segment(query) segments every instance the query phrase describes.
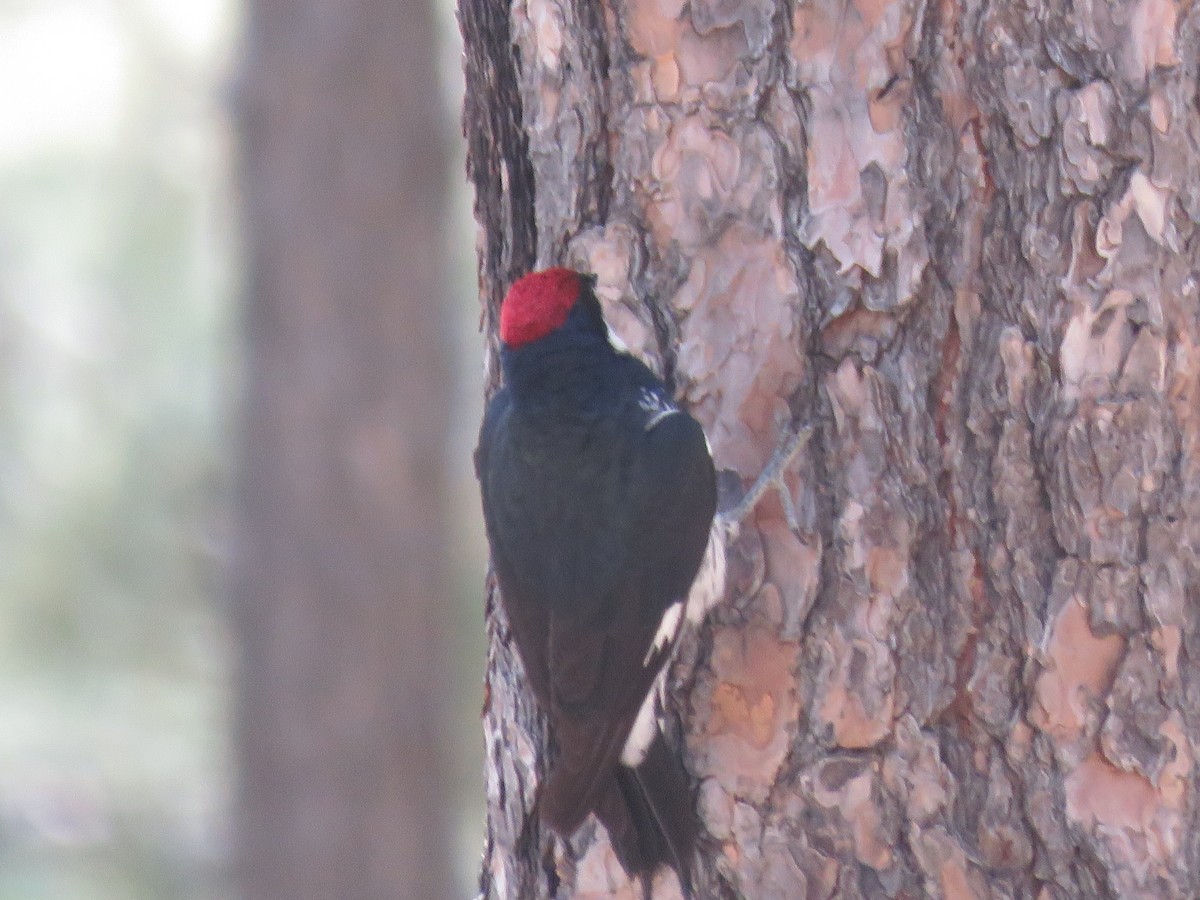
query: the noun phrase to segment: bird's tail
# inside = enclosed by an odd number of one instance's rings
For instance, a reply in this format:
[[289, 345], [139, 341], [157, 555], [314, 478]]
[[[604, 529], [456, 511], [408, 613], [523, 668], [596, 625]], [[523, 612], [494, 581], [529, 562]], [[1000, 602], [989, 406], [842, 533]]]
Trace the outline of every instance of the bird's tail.
[[656, 735], [641, 764], [636, 769], [618, 765], [600, 788], [595, 800], [594, 811], [608, 832], [610, 841], [619, 860], [631, 877], [641, 877], [648, 896], [650, 880], [659, 866], [668, 865], [676, 871], [685, 898], [691, 898], [691, 870], [697, 835], [696, 815], [685, 772], [679, 759], [673, 754], [660, 733]]

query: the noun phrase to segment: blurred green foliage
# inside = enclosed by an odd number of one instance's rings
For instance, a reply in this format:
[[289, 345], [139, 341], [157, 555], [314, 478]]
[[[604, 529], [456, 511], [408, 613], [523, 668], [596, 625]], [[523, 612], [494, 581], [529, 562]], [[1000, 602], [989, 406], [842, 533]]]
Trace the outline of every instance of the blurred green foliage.
[[229, 489], [225, 406], [231, 380], [231, 319], [235, 240], [228, 179], [229, 135], [220, 95], [233, 29], [233, 8], [222, 0], [202, 0], [182, 20], [159, 0], [42, 0], [0, 5], [0, 77], [6, 85], [0, 116], [13, 125], [0, 135], [0, 900], [225, 897], [231, 779], [227, 721], [228, 639], [217, 604]]

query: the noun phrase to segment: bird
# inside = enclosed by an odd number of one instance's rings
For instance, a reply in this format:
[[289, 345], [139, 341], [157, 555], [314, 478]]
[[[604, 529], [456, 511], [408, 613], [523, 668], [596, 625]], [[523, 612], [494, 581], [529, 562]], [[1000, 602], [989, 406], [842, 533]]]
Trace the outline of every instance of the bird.
[[567, 840], [591, 813], [605, 826], [618, 861], [649, 897], [653, 875], [664, 865], [675, 870], [684, 896], [690, 899], [694, 852], [700, 830], [694, 800], [680, 753], [668, 743], [661, 724], [664, 677], [688, 618], [696, 619], [694, 583], [706, 558], [713, 559], [711, 538], [717, 503], [716, 472], [707, 439], [699, 422], [677, 403], [664, 381], [622, 347], [607, 327], [595, 289], [596, 276], [558, 267], [527, 274], [513, 283], [500, 308], [500, 360], [504, 382], [486, 405], [475, 457], [487, 537], [501, 602], [530, 689], [545, 716], [556, 749], [537, 797], [537, 817]]

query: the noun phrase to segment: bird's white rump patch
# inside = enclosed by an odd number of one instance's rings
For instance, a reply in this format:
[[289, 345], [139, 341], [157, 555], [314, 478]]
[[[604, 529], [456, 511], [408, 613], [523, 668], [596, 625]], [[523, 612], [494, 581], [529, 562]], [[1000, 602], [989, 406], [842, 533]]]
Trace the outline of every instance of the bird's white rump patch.
[[627, 767], [634, 768], [641, 764], [659, 729], [658, 714], [661, 707], [661, 700], [668, 666], [664, 665], [656, 678], [652, 687], [643, 701], [622, 751], [620, 762]]
[[678, 632], [681, 617], [684, 610], [684, 601], [676, 601], [667, 608], [661, 620], [660, 625], [650, 646], [647, 651], [642, 663], [643, 667], [649, 664], [652, 657], [663, 648], [673, 642]]

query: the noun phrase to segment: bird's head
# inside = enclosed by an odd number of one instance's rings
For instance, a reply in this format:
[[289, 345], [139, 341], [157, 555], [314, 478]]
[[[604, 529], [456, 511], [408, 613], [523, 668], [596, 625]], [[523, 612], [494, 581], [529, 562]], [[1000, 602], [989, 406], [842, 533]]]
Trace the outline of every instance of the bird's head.
[[574, 318], [582, 329], [602, 333], [606, 331], [601, 311], [594, 293], [595, 278], [566, 268], [551, 268], [525, 275], [514, 283], [503, 301], [500, 318], [500, 336], [506, 348], [513, 350], [531, 344], [558, 330]]

